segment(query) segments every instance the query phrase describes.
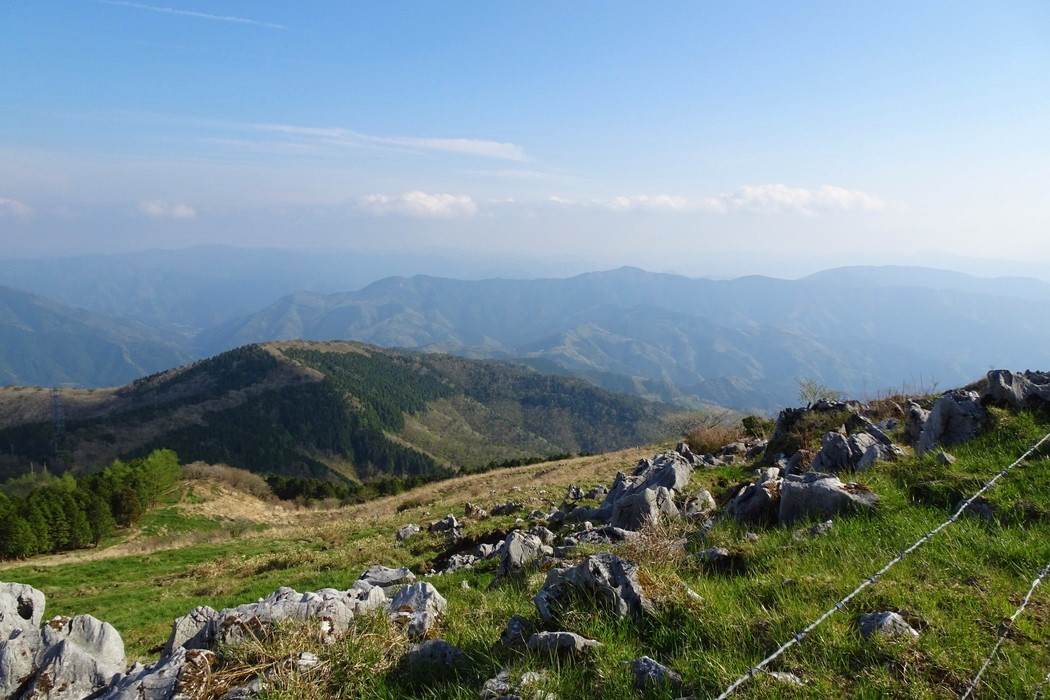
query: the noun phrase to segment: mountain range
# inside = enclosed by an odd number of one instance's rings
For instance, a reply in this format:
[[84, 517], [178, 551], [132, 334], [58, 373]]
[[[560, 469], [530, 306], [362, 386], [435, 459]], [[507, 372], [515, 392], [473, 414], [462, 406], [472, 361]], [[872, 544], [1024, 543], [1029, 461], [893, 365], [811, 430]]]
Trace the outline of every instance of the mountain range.
[[358, 483], [363, 480], [396, 477], [435, 478], [493, 463], [608, 450], [648, 443], [671, 434], [672, 407], [606, 391], [580, 379], [547, 375], [525, 366], [430, 353], [394, 351], [357, 343], [320, 343], [293, 341], [244, 346], [201, 361], [145, 377], [120, 387], [97, 389], [0, 387], [0, 477], [22, 474], [43, 463], [54, 472], [95, 470], [117, 459], [131, 459], [161, 448], [174, 449], [184, 462], [224, 463], [253, 471]]
[[[1050, 296], [1050, 284], [1029, 277], [988, 278], [918, 267], [854, 267], [829, 270], [794, 281], [754, 275], [730, 280], [698, 279], [626, 268], [562, 278], [465, 280], [423, 275], [375, 279], [394, 263], [364, 256], [351, 265], [348, 257], [289, 254], [283, 266], [270, 251], [247, 251], [239, 259], [227, 249], [175, 251], [44, 261], [0, 261], [0, 282], [52, 292], [56, 299], [87, 311], [41, 300], [20, 303], [41, 316], [61, 317], [68, 336], [61, 343], [42, 329], [55, 327], [11, 312], [0, 318], [0, 331], [13, 338], [3, 356], [3, 382], [14, 384], [107, 386], [246, 344], [285, 339], [354, 340], [384, 346], [524, 362], [543, 371], [579, 376], [609, 389], [694, 407], [715, 403], [740, 410], [770, 413], [797, 400], [799, 379], [806, 378], [851, 395], [867, 397], [890, 388], [961, 384], [992, 366], [1022, 368], [1050, 366], [1050, 331], [1040, 319]], [[357, 291], [335, 291], [372, 278]]]

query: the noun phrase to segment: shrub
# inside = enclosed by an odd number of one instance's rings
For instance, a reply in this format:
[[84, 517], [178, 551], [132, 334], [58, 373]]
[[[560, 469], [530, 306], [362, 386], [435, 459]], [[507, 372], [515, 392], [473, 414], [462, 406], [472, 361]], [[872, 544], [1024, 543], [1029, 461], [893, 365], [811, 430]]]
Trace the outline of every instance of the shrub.
[[741, 422], [744, 432], [749, 438], [759, 439], [767, 437], [772, 431], [775, 425], [774, 420], [755, 415], [750, 415], [743, 418]]
[[801, 403], [807, 405], [815, 403], [821, 400], [837, 401], [842, 399], [842, 393], [832, 389], [811, 378], [796, 378], [799, 388], [799, 398]]

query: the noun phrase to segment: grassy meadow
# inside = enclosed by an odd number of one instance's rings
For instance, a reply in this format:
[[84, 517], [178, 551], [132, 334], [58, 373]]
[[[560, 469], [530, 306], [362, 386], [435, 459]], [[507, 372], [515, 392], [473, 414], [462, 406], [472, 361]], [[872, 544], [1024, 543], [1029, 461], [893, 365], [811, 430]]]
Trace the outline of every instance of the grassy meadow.
[[[908, 456], [852, 477], [882, 495], [875, 513], [836, 518], [828, 535], [796, 539], [793, 528], [748, 529], [724, 518], [702, 538], [696, 525], [685, 521], [647, 526], [639, 539], [610, 549], [639, 563], [642, 583], [658, 609], [646, 620], [617, 619], [581, 597], [556, 627], [599, 640], [604, 645], [588, 660], [561, 660], [501, 646], [498, 637], [510, 615], [521, 614], [541, 628], [531, 600], [546, 576], [542, 570], [514, 580], [495, 580], [495, 559], [454, 574], [428, 578], [449, 601], [448, 613], [435, 634], [464, 650], [467, 659], [450, 672], [423, 672], [398, 662], [409, 642], [381, 616], [362, 618], [347, 637], [327, 647], [305, 629], [288, 628], [268, 640], [222, 651], [214, 692], [266, 670], [272, 675], [267, 697], [478, 698], [483, 682], [505, 668], [517, 674], [533, 670], [547, 673], [539, 687], [562, 698], [714, 696], [951, 513], [955, 505], [1050, 430], [1050, 417], [994, 410], [993, 426], [975, 442], [950, 449], [958, 461], [948, 467], [929, 457]], [[47, 615], [89, 613], [116, 626], [133, 658], [149, 661], [167, 637], [172, 619], [201, 604], [222, 608], [254, 600], [283, 585], [303, 590], [349, 587], [368, 565], [410, 566], [419, 571], [443, 549], [443, 540], [426, 532], [399, 544], [393, 534], [403, 523], [425, 524], [450, 512], [461, 518], [467, 500], [487, 508], [508, 499], [524, 502], [524, 511], [560, 504], [568, 486], [609, 485], [618, 470], [629, 471], [640, 458], [670, 447], [666, 445], [495, 471], [432, 484], [364, 504], [331, 510], [283, 509], [208, 482], [184, 482], [132, 532], [89, 550], [2, 565], [0, 579], [33, 585], [47, 594]], [[747, 698], [958, 698], [994, 644], [1000, 623], [1016, 609], [1035, 575], [1050, 559], [1050, 454], [1046, 449], [1011, 472], [987, 494], [993, 518], [963, 517], [911, 555], [767, 669], [795, 673], [805, 684], [793, 687], [761, 673], [733, 696]], [[1031, 697], [1050, 669], [1050, 582], [1045, 582], [1014, 626], [976, 693], [977, 698]], [[921, 634], [917, 641], [862, 640], [856, 627], [860, 614], [883, 610], [898, 610]], [[682, 689], [634, 689], [627, 662], [646, 654], [683, 674]], [[751, 475], [754, 464], [695, 470], [689, 489], [706, 488], [717, 496]], [[293, 674], [281, 660], [304, 649], [316, 652], [323, 662], [313, 671]], [[696, 555], [709, 546], [728, 547], [736, 564], [729, 570], [712, 569]], [[465, 522], [467, 536], [512, 526], [515, 515]]]

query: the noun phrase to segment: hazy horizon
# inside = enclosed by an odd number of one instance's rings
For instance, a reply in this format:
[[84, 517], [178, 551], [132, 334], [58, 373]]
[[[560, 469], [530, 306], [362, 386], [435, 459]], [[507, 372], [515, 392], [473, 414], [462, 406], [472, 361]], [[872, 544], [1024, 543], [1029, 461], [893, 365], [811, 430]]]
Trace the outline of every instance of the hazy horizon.
[[761, 274], [796, 277], [829, 267], [862, 264], [922, 265], [977, 272], [988, 259], [992, 274], [1033, 274], [1050, 262], [1049, 212], [1042, 199], [1050, 186], [1050, 144], [1043, 133], [1050, 118], [1050, 46], [1040, 32], [1050, 18], [1050, 7], [1033, 1], [983, 5], [891, 3], [872, 7], [754, 2], [722, 6], [681, 2], [610, 8], [600, 3], [501, 6], [402, 4], [395, 8], [318, 3], [298, 7], [276, 2], [95, 1], [8, 4], [0, 9], [0, 59], [9, 68], [0, 115], [0, 240], [5, 258], [118, 252], [214, 243], [233, 246], [395, 252], [538, 261], [537, 269], [604, 269], [625, 265], [698, 276]]

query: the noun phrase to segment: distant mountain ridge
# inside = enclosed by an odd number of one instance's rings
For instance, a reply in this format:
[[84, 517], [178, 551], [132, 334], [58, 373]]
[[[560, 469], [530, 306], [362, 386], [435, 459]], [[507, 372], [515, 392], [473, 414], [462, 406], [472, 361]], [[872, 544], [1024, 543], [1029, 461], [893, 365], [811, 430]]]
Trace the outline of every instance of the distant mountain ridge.
[[52, 392], [22, 388], [0, 388], [0, 478], [28, 471], [31, 463], [50, 465], [55, 470], [99, 468], [115, 459], [135, 457], [159, 448], [173, 448], [184, 461], [220, 462], [255, 471], [353, 482], [371, 478], [448, 475], [461, 468], [477, 468], [494, 461], [547, 457], [553, 454], [595, 452], [648, 443], [667, 435], [671, 407], [604, 391], [580, 379], [547, 375], [522, 366], [443, 355], [400, 352], [357, 343], [312, 343], [295, 341], [244, 346], [196, 363], [146, 377], [121, 387], [98, 390], [60, 390], [56, 396], [65, 408], [64, 426], [56, 426], [51, 412]]
[[794, 281], [755, 276], [717, 282], [623, 268], [562, 279], [461, 281], [425, 276], [384, 279], [354, 293], [289, 295], [256, 314], [217, 326], [197, 337], [198, 349], [209, 350], [268, 338], [353, 339], [390, 347], [418, 348], [478, 357], [546, 358], [570, 370], [637, 376], [672, 384], [702, 399], [742, 409], [773, 410], [797, 397], [796, 378], [807, 377], [856, 395], [919, 379], [912, 374], [919, 367], [926, 379], [958, 384], [989, 366], [1045, 366], [1050, 359], [1050, 331], [1041, 320], [1050, 284], [1019, 278], [984, 279], [916, 268], [863, 268], [829, 271]]
[[42, 385], [53, 386], [69, 383], [77, 385], [102, 386], [122, 383], [189, 361], [193, 357], [187, 343], [176, 336], [164, 333], [141, 323], [124, 321], [64, 306], [49, 299], [7, 287], [0, 287], [0, 384]]
[[14, 316], [0, 316], [0, 332], [11, 338], [0, 383], [108, 386], [197, 357], [206, 357], [241, 345], [277, 339], [349, 340], [480, 358], [510, 359], [585, 378], [601, 387], [693, 407], [716, 403], [745, 411], [773, 412], [797, 399], [797, 378], [809, 378], [851, 395], [866, 396], [892, 386], [962, 383], [991, 366], [1038, 367], [1050, 362], [1050, 331], [1041, 319], [1050, 296], [1050, 283], [1023, 277], [984, 278], [928, 268], [860, 266], [827, 270], [793, 281], [753, 275], [729, 280], [698, 279], [626, 268], [559, 278], [462, 280], [426, 275], [383, 278], [353, 292], [326, 293], [397, 267], [385, 257], [321, 256], [267, 251], [199, 248], [187, 250], [35, 261], [0, 261], [0, 284], [21, 282], [96, 311], [96, 315], [68, 308], [65, 338], [4, 325]]

